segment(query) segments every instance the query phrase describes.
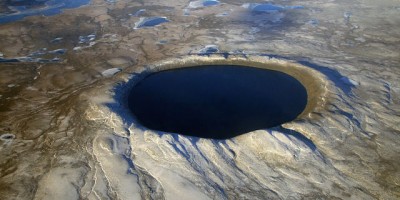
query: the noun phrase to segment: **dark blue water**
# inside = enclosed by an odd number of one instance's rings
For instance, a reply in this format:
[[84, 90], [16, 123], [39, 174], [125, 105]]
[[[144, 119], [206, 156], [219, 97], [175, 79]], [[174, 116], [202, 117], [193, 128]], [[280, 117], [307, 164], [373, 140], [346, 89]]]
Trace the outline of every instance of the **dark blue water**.
[[42, 15], [48, 16], [55, 15], [61, 13], [63, 9], [67, 9], [76, 8], [88, 4], [91, 0], [6, 0], [6, 2], [2, 5], [9, 11], [4, 13], [0, 13], [0, 24], [9, 23], [14, 21], [21, 20], [27, 16]]
[[270, 128], [295, 119], [304, 109], [307, 103], [307, 92], [303, 85], [298, 81], [285, 73], [269, 70], [247, 67], [227, 65], [228, 66], [203, 66], [157, 72], [147, 77], [134, 86], [129, 97], [129, 106], [132, 112], [140, 123], [147, 128], [155, 130], [205, 138], [226, 139], [254, 130]]
[[205, 7], [209, 6], [212, 6], [220, 4], [220, 2], [215, 0], [207, 0], [203, 1], [203, 6], [207, 6]]
[[260, 14], [261, 13], [266, 13], [277, 12], [285, 10], [300, 9], [304, 9], [304, 6], [297, 5], [293, 6], [285, 6], [268, 3], [252, 3], [248, 4], [243, 4], [251, 10], [251, 12]]
[[140, 28], [149, 27], [155, 26], [166, 22], [169, 22], [169, 20], [164, 17], [148, 17], [150, 18], [145, 18], [140, 21], [136, 26], [136, 28]]

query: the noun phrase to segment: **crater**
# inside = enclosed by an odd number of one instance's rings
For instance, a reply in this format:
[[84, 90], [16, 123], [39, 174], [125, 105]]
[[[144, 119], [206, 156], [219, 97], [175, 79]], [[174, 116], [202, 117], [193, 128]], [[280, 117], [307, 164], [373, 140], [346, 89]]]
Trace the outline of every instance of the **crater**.
[[220, 139], [227, 139], [256, 130], [272, 128], [294, 120], [310, 112], [315, 105], [315, 89], [308, 89], [309, 81], [301, 82], [310, 77], [307, 73], [300, 74], [303, 69], [294, 68], [275, 63], [244, 62], [219, 61], [215, 62], [189, 62], [185, 64], [176, 61], [177, 67], [171, 63], [160, 66], [155, 70], [151, 70], [134, 83], [129, 92], [128, 99], [128, 107], [138, 123], [144, 127], [153, 130], [203, 138]]

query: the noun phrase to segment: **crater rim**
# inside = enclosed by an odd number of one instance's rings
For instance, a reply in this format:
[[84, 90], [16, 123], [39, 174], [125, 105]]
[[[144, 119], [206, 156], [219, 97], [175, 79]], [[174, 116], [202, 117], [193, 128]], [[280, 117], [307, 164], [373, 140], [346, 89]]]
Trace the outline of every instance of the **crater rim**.
[[[132, 88], [147, 77], [155, 73], [170, 70], [213, 65], [229, 65], [247, 67], [251, 67], [276, 71], [284, 73], [299, 81], [302, 86], [306, 89], [307, 95], [307, 102], [304, 110], [293, 120], [279, 125], [297, 123], [303, 120], [318, 118], [321, 115], [315, 115], [315, 113], [324, 110], [326, 105], [327, 105], [329, 82], [325, 76], [316, 70], [298, 63], [294, 61], [272, 58], [265, 56], [221, 55], [210, 55], [206, 56], [200, 55], [192, 55], [178, 58], [173, 58], [164, 60], [135, 68], [129, 80], [127, 91], [125, 100], [127, 100]], [[140, 127], [145, 130], [158, 131], [142, 125], [131, 110], [128, 108], [132, 118], [132, 123], [136, 126]], [[159, 131], [162, 132], [189, 136], [181, 133], [163, 131]], [[205, 138], [209, 140], [213, 138]], [[195, 136], [190, 136], [188, 137], [197, 137]]]

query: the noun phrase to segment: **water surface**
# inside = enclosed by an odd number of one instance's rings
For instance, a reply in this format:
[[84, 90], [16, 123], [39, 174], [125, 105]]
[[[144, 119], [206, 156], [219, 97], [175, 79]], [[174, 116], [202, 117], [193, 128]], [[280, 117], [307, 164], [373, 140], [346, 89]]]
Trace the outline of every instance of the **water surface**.
[[67, 9], [76, 8], [88, 4], [91, 0], [6, 0], [4, 3], [0, 4], [0, 24], [13, 22], [14, 21], [20, 20], [24, 18], [29, 16], [40, 15], [48, 16], [55, 15], [61, 13], [63, 9]]
[[170, 70], [154, 73], [138, 83], [132, 90], [129, 99], [129, 104], [132, 111], [143, 125], [151, 129], [206, 138], [224, 139], [255, 130], [269, 128], [295, 119], [305, 108], [307, 101], [307, 92], [303, 85], [293, 77], [281, 72], [257, 68], [231, 65], [217, 66], [210, 65]]

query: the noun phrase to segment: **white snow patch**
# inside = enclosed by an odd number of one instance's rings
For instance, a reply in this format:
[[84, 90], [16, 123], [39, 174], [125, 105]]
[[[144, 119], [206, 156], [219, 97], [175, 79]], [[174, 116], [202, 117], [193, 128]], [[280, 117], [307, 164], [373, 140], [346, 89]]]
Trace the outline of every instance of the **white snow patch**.
[[206, 45], [204, 48], [199, 50], [199, 53], [206, 54], [211, 53], [215, 53], [219, 52], [218, 46], [216, 45]]
[[119, 68], [110, 68], [112, 69], [108, 69], [102, 72], [102, 76], [106, 77], [110, 77], [120, 72], [122, 70]]
[[342, 77], [341, 80], [345, 83], [349, 85], [356, 86], [360, 85], [359, 84], [359, 83], [347, 77]]
[[141, 199], [140, 192], [140, 188], [137, 176], [131, 173], [132, 168], [131, 167], [129, 161], [133, 162], [132, 160], [128, 159], [130, 151], [129, 141], [125, 138], [114, 135], [106, 135], [96, 138], [95, 141], [93, 151], [105, 175], [108, 179], [109, 183], [113, 186], [114, 189], [119, 191], [118, 194], [121, 199]]
[[46, 174], [41, 178], [39, 182], [37, 191], [34, 199], [59, 199], [68, 200], [79, 199], [79, 189], [84, 183], [82, 179], [86, 171], [84, 167], [76, 167], [74, 162], [76, 158], [68, 156], [60, 156], [59, 159], [59, 167], [54, 167]]
[[76, 47], [75, 48], [74, 46], [73, 51], [78, 51], [82, 49], [82, 47], [78, 46]]

